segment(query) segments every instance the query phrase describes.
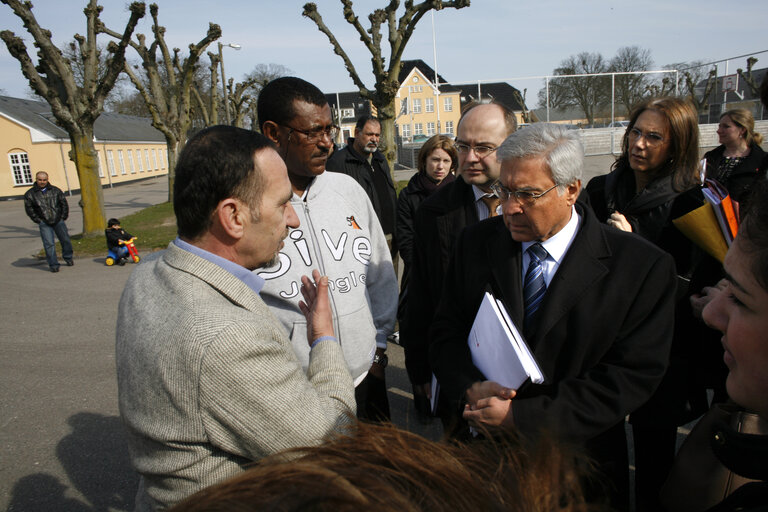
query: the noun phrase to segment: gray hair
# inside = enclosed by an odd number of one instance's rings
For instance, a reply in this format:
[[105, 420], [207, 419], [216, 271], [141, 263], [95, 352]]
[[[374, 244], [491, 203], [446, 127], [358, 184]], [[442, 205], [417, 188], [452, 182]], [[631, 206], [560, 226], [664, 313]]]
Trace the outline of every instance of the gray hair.
[[553, 123], [536, 123], [519, 130], [507, 137], [497, 151], [497, 158], [501, 161], [522, 158], [543, 158], [548, 166], [552, 175], [553, 180], [558, 186], [558, 191], [562, 192], [565, 186], [581, 179], [584, 165], [584, 148], [576, 131]]

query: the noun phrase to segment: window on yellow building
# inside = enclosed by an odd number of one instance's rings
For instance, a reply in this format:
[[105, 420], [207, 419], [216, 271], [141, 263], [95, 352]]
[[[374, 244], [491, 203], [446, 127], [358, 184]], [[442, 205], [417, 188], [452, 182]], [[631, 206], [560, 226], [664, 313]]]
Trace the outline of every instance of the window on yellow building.
[[445, 97], [444, 100], [444, 111], [447, 112], [452, 112], [453, 110], [453, 98], [451, 97]]
[[146, 168], [148, 172], [152, 170], [152, 168], [150, 162], [149, 151], [150, 150], [146, 149], [144, 151], [146, 166]]
[[427, 125], [427, 134], [428, 136], [432, 136], [435, 135], [436, 131], [435, 130], [435, 123], [433, 122], [428, 122]]
[[422, 110], [421, 99], [417, 98], [412, 99], [413, 105], [413, 113], [421, 113]]
[[423, 135], [423, 124], [421, 123], [415, 123], [414, 126], [414, 136]]
[[126, 170], [124, 162], [123, 154], [123, 150], [118, 150], [118, 161], [120, 168], [121, 174], [124, 175], [126, 174]]
[[429, 113], [434, 112], [434, 99], [432, 98], [425, 98], [425, 112]]
[[15, 186], [26, 185], [31, 185], [33, 181], [30, 164], [29, 166], [28, 154], [24, 152], [18, 153], [10, 153], [9, 158], [11, 166], [14, 183]]
[[135, 174], [136, 172], [134, 164], [133, 152], [134, 151], [129, 149], [127, 152], [128, 161], [131, 174]]
[[450, 135], [454, 135], [454, 122], [452, 121], [446, 121], [445, 126], [445, 133]]
[[29, 165], [29, 155], [26, 153], [11, 153], [7, 156], [11, 163], [11, 171], [13, 174], [13, 184], [17, 186], [20, 185], [32, 185], [32, 169]]
[[400, 126], [401, 134], [402, 138], [410, 138], [411, 134], [411, 128], [410, 124], [404, 124]]
[[111, 150], [107, 150], [107, 165], [111, 176], [116, 176], [117, 174], [115, 168], [113, 151]]

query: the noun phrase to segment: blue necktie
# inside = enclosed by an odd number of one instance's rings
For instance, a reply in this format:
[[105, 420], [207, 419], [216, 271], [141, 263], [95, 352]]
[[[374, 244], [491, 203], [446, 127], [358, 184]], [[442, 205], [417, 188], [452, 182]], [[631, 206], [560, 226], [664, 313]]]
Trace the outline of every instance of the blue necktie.
[[547, 252], [539, 242], [530, 246], [527, 250], [530, 260], [525, 277], [523, 294], [525, 311], [524, 322], [524, 331], [530, 332], [535, 314], [544, 297], [546, 290], [546, 283], [544, 277], [542, 262], [549, 256]]

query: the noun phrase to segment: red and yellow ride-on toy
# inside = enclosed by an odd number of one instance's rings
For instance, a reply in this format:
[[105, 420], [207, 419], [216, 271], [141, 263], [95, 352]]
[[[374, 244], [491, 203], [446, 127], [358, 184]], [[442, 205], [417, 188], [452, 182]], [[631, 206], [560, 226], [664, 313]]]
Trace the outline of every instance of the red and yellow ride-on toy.
[[111, 266], [116, 263], [121, 266], [125, 264], [125, 260], [129, 255], [134, 263], [138, 263], [141, 260], [134, 242], [138, 237], [133, 237], [128, 240], [120, 240], [119, 242], [120, 246], [117, 253], [111, 249], [108, 251], [108, 255], [105, 261], [107, 266]]

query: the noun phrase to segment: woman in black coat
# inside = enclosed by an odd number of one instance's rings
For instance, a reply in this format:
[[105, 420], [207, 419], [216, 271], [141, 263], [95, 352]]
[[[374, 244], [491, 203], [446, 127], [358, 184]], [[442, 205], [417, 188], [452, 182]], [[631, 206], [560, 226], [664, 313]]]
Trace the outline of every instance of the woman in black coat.
[[[671, 221], [704, 204], [700, 189], [698, 115], [690, 103], [678, 98], [664, 97], [644, 101], [633, 110], [622, 144], [622, 152], [609, 174], [593, 178], [586, 187], [590, 203], [599, 219], [619, 229], [636, 233], [673, 256], [679, 277], [677, 290], [669, 290], [677, 295], [675, 332], [668, 371], [656, 392], [647, 403], [631, 414], [636, 460], [635, 479], [638, 511], [659, 510], [658, 493], [671, 467], [674, 456], [677, 426], [692, 420], [691, 401], [697, 398], [702, 413], [707, 407], [703, 386], [695, 385], [691, 370], [704, 349], [704, 337], [719, 348], [716, 334], [693, 317], [688, 297], [702, 286], [689, 290], [690, 280], [699, 280], [695, 273], [708, 256], [699, 250], [673, 225]], [[712, 336], [700, 335], [701, 330], [711, 331]]]
[[761, 134], [754, 132], [754, 117], [747, 109], [733, 109], [724, 113], [720, 118], [717, 133], [721, 145], [705, 154], [707, 178], [715, 179], [725, 186], [732, 198], [740, 203], [745, 201], [747, 193], [758, 177], [765, 177], [768, 158], [760, 146], [763, 139]]
[[420, 150], [417, 158], [419, 172], [412, 177], [405, 189], [400, 192], [398, 199], [396, 230], [398, 237], [398, 249], [405, 264], [402, 283], [404, 288], [413, 256], [414, 221], [417, 209], [424, 200], [431, 195], [440, 187], [455, 180], [455, 172], [458, 166], [458, 155], [451, 139], [444, 135], [436, 135], [426, 141]]
[[[399, 324], [401, 342], [404, 346], [408, 341], [409, 332], [406, 311], [407, 291], [409, 274], [413, 259], [414, 237], [414, 222], [417, 210], [421, 203], [441, 187], [455, 180], [454, 174], [458, 167], [458, 155], [451, 139], [443, 135], [435, 135], [425, 142], [418, 154], [418, 173], [413, 176], [406, 187], [399, 193], [396, 227], [400, 255], [404, 263], [397, 317]], [[414, 401], [421, 418], [427, 420], [429, 408], [426, 391], [414, 386]]]

